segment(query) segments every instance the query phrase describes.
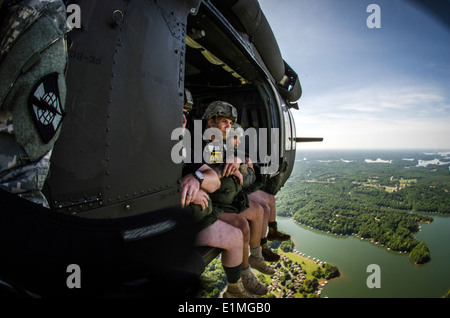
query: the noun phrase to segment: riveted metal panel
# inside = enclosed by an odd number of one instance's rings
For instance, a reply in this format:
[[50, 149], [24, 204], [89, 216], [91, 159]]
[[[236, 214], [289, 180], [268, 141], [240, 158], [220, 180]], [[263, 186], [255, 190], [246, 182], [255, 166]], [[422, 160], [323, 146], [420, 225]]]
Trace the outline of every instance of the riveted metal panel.
[[[88, 28], [74, 31], [71, 35], [70, 64], [67, 76], [68, 89], [67, 104], [67, 114], [60, 137], [53, 153], [51, 175], [47, 182], [46, 190], [53, 207], [62, 211], [96, 217], [116, 217], [147, 212], [157, 208], [179, 205], [179, 180], [181, 176], [181, 165], [171, 162], [171, 151], [176, 142], [171, 140], [172, 130], [182, 125], [182, 105], [183, 101], [186, 22], [190, 9], [183, 1], [168, 0], [164, 1], [96, 1], [95, 5], [90, 5]], [[83, 14], [83, 1], [80, 5]]]

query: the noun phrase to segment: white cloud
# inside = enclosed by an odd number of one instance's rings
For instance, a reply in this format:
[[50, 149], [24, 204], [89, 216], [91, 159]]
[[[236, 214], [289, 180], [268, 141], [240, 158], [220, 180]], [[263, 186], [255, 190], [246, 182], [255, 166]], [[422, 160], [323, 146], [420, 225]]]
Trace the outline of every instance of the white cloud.
[[387, 0], [381, 0], [382, 14], [382, 28], [377, 30], [367, 28], [365, 23], [367, 16], [366, 8], [370, 1], [352, 0], [333, 1], [327, 0], [281, 1], [260, 0], [260, 4], [269, 20], [285, 59], [298, 74], [303, 88], [303, 96], [299, 101], [300, 111], [293, 111], [298, 136], [324, 137], [324, 142], [310, 145], [314, 147], [340, 148], [388, 148], [423, 147], [450, 148], [450, 96], [448, 85], [450, 79], [449, 38], [444, 29], [422, 13], [403, 3]]
[[293, 111], [298, 136], [317, 136], [324, 137], [323, 147], [330, 148], [450, 148], [450, 104], [445, 96], [445, 92], [436, 87], [406, 86], [399, 87], [379, 85], [357, 89], [341, 90], [336, 93], [330, 92], [316, 97], [311, 96], [300, 102], [300, 111]]
[[381, 148], [390, 149], [394, 148], [398, 149], [403, 148], [435, 148], [450, 149], [450, 128], [448, 124], [441, 120], [437, 120], [425, 122], [418, 120], [406, 120], [401, 123], [377, 122], [372, 122], [369, 124], [361, 122], [345, 122], [341, 121], [329, 122], [323, 125], [309, 126], [308, 124], [302, 125], [302, 122], [297, 122], [297, 132], [298, 136], [324, 137], [324, 142], [320, 144], [319, 148]]

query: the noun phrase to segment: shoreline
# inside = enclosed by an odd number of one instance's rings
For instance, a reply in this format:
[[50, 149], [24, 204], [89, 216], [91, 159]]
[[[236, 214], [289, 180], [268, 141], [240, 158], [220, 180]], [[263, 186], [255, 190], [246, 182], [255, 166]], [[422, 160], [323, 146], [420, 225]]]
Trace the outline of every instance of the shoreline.
[[[298, 263], [301, 267], [302, 271], [306, 271], [306, 273], [301, 272], [300, 276], [302, 279], [302, 284], [305, 280], [314, 278], [318, 281], [318, 285], [314, 288], [313, 293], [307, 293], [315, 296], [319, 298], [323, 298], [321, 295], [323, 290], [328, 284], [332, 280], [343, 277], [339, 269], [339, 276], [328, 279], [322, 278], [318, 278], [312, 275], [312, 274], [317, 268], [322, 267], [328, 262], [320, 262], [320, 260], [314, 260], [304, 255], [295, 249], [293, 251], [289, 252], [285, 252], [279, 249], [278, 252], [282, 257], [286, 257], [290, 261], [294, 263]], [[292, 298], [302, 298], [300, 297], [295, 297], [295, 295], [299, 295], [298, 291], [297, 293], [298, 286], [295, 292], [291, 293]]]
[[[292, 240], [301, 244], [293, 247], [307, 255], [315, 256], [334, 265], [337, 265], [341, 273], [340, 277], [334, 281], [329, 281], [329, 288], [324, 288], [321, 296], [330, 298], [377, 297], [393, 298], [398, 297], [414, 297], [433, 298], [442, 296], [448, 289], [448, 284], [438, 277], [448, 277], [448, 272], [445, 266], [448, 259], [448, 248], [443, 242], [448, 241], [448, 231], [450, 224], [450, 216], [442, 215], [429, 224], [422, 224], [422, 231], [417, 234], [417, 239], [428, 244], [430, 248], [435, 252], [430, 263], [419, 265], [414, 265], [405, 254], [387, 250], [373, 244], [366, 244], [359, 239], [340, 239], [340, 237], [330, 236], [318, 231], [312, 231], [306, 227], [295, 225], [289, 217], [280, 218], [279, 229], [291, 234]], [[383, 265], [383, 273], [389, 275], [392, 279], [383, 281], [383, 288], [377, 290], [367, 289], [364, 283], [367, 278], [366, 268], [368, 263], [373, 263]], [[418, 287], [411, 279], [424, 281], [424, 287]]]
[[[342, 238], [346, 238], [353, 237], [361, 241], [366, 241], [371, 244], [375, 246], [383, 249], [388, 252], [392, 253], [396, 253], [405, 255], [409, 257], [410, 252], [406, 251], [394, 250], [378, 242], [373, 238], [364, 238], [360, 236], [356, 233], [348, 234], [344, 234], [332, 233], [332, 232], [319, 229], [313, 227], [299, 222], [292, 217], [283, 217], [281, 218], [291, 219], [294, 224], [301, 227], [305, 227], [309, 230], [316, 231], [326, 235]], [[419, 225], [419, 229], [417, 232], [413, 232], [414, 239], [416, 234], [421, 232], [422, 230], [421, 226]], [[418, 224], [431, 224], [433, 222], [422, 221]], [[412, 265], [421, 265], [425, 263], [417, 264], [411, 260]], [[444, 212], [443, 216], [448, 216]]]

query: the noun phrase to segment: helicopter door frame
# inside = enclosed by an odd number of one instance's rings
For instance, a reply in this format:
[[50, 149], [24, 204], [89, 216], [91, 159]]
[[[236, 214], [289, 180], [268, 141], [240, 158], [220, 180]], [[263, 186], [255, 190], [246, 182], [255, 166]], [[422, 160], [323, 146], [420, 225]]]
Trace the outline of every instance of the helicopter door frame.
[[291, 138], [292, 146], [292, 150], [295, 151], [296, 151], [296, 143], [297, 145], [296, 138], [296, 128], [295, 121], [293, 117], [292, 111], [288, 108], [289, 117], [291, 125], [291, 133], [292, 137]]
[[274, 85], [269, 79], [268, 82], [271, 89], [272, 94], [274, 98], [274, 101], [276, 105], [277, 106], [272, 109], [277, 111], [277, 120], [279, 124], [279, 128], [280, 132], [279, 137], [279, 154], [280, 158], [283, 158], [285, 154], [285, 148], [284, 143], [285, 137], [285, 133], [286, 135], [285, 129], [281, 128], [284, 126], [285, 127], [284, 119], [282, 105], [281, 101], [281, 97], [277, 89]]

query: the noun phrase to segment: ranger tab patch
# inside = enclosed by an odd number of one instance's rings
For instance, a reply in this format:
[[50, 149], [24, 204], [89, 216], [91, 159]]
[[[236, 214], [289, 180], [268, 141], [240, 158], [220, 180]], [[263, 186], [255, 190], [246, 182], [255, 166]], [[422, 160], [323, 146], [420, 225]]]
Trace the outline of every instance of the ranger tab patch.
[[63, 117], [65, 115], [62, 108], [61, 103], [58, 86], [58, 73], [52, 73], [42, 78], [34, 87], [28, 99], [29, 108], [34, 122], [40, 135], [42, 141], [47, 144], [54, 136], [62, 122]]
[[223, 163], [223, 159], [222, 148], [218, 146], [209, 144], [208, 145], [207, 151], [208, 151], [210, 156], [208, 164], [214, 164]]

